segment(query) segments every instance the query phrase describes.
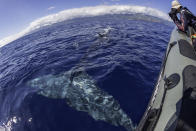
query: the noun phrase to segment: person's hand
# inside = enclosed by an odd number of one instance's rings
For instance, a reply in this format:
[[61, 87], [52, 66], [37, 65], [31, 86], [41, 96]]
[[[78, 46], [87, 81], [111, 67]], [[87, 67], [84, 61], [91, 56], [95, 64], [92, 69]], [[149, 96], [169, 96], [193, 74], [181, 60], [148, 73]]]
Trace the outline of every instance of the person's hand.
[[169, 13], [169, 15], [173, 21], [175, 18], [175, 14]]
[[170, 12], [168, 13], [172, 20], [174, 20], [176, 18], [177, 10], [177, 9], [172, 8]]
[[172, 18], [173, 14], [170, 12], [168, 13], [171, 18]]

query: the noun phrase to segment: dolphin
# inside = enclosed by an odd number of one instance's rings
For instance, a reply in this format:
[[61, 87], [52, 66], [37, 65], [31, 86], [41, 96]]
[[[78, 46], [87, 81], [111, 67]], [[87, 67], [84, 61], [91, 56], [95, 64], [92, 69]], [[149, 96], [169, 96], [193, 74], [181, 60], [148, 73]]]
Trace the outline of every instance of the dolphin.
[[135, 127], [128, 115], [121, 109], [120, 105], [117, 100], [115, 100], [113, 96], [104, 91], [97, 86], [95, 82], [86, 72], [82, 71], [78, 71], [74, 72], [74, 73], [70, 71], [57, 75], [48, 75], [36, 78], [27, 82], [28, 85], [33, 88], [38, 88], [41, 90], [37, 93], [39, 94], [46, 97], [56, 99], [65, 99], [67, 104], [71, 107], [78, 111], [82, 111], [88, 113], [94, 120], [98, 120], [107, 122], [115, 126], [120, 126], [124, 127], [127, 131], [131, 131], [135, 130]]

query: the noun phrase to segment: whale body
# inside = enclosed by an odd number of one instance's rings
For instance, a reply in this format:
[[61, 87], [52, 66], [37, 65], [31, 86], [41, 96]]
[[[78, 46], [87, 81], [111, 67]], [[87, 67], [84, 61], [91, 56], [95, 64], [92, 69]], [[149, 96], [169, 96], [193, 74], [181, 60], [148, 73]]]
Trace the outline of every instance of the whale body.
[[126, 113], [121, 109], [120, 105], [117, 100], [115, 100], [113, 96], [104, 91], [98, 87], [93, 79], [85, 72], [80, 71], [75, 73], [70, 72], [66, 72], [58, 75], [48, 75], [36, 78], [28, 82], [28, 85], [33, 88], [38, 88], [41, 90], [37, 93], [39, 94], [46, 97], [56, 99], [65, 99], [67, 104], [71, 107], [79, 111], [87, 112], [94, 120], [99, 120], [107, 122], [115, 126], [122, 126], [127, 129], [125, 130], [131, 131], [135, 129], [135, 127], [132, 122], [132, 121]]

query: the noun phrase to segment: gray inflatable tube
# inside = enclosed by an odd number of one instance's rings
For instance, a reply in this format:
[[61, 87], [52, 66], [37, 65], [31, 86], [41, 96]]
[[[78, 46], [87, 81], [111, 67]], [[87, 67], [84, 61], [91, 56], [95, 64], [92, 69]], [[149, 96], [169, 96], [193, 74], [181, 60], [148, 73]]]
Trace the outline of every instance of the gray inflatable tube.
[[176, 130], [183, 131], [192, 131], [196, 130], [196, 54], [193, 48], [192, 41], [189, 35], [195, 33], [192, 28], [189, 27], [189, 34], [184, 33], [180, 31], [175, 28], [172, 32], [169, 44], [168, 45], [164, 60], [163, 59], [162, 65], [157, 83], [148, 106], [144, 115], [137, 128], [138, 131], [172, 131]]

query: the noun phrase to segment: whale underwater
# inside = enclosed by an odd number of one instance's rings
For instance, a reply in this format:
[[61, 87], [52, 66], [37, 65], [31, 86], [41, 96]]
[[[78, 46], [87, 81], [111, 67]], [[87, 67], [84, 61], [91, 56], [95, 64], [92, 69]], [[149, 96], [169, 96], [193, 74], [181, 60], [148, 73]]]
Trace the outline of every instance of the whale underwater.
[[74, 74], [72, 70], [67, 72], [56, 75], [47, 75], [36, 78], [31, 80], [27, 82], [28, 83], [26, 84], [32, 88], [40, 89], [39, 90], [38, 94], [44, 96], [48, 98], [57, 99], [65, 99], [66, 103], [71, 107], [78, 111], [80, 111], [88, 113], [93, 119], [97, 121], [98, 120], [102, 121], [107, 122], [115, 126], [120, 126], [124, 127], [127, 131], [131, 131], [135, 129], [135, 127], [128, 115], [121, 109], [120, 105], [117, 100], [115, 100], [113, 96], [104, 91], [97, 86], [95, 81], [84, 71], [75, 71]]

